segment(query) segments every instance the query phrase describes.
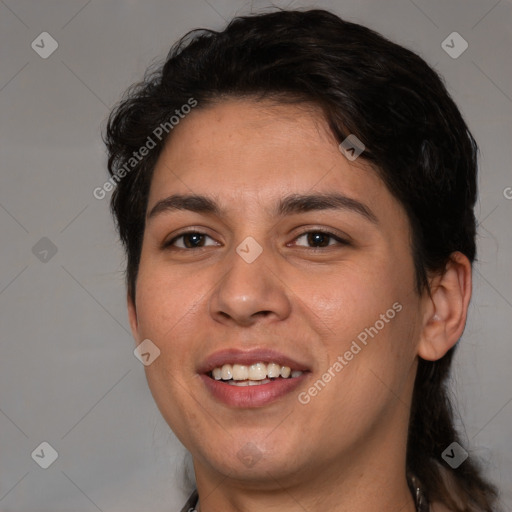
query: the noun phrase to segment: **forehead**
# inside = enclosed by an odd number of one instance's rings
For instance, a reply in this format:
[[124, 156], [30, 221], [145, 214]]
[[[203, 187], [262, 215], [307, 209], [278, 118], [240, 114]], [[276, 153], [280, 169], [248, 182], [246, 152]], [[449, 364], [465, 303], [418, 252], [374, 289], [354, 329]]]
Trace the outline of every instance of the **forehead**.
[[262, 101], [230, 99], [203, 108], [197, 107], [173, 130], [166, 146], [171, 160], [183, 164], [204, 164], [212, 160], [216, 161], [230, 160], [233, 165], [238, 158], [240, 167], [249, 167], [251, 162], [255, 160], [259, 163], [263, 161], [279, 160], [283, 150], [287, 151], [287, 158], [291, 155], [295, 155], [293, 162], [300, 160], [306, 151], [313, 157], [321, 152], [324, 160], [327, 156], [338, 155], [334, 138], [327, 128], [325, 120], [317, 107], [307, 104], [277, 104], [266, 100]]
[[198, 106], [174, 128], [155, 167], [147, 210], [159, 200], [172, 194], [194, 194], [209, 195], [224, 201], [227, 208], [231, 205], [239, 211], [264, 206], [265, 202], [275, 204], [279, 199], [292, 193], [339, 193], [370, 204], [378, 202], [385, 208], [399, 208], [375, 170], [361, 158], [351, 163], [342, 153], [319, 108], [304, 104], [278, 104], [268, 101], [255, 101], [244, 99], [229, 99], [204, 108]]

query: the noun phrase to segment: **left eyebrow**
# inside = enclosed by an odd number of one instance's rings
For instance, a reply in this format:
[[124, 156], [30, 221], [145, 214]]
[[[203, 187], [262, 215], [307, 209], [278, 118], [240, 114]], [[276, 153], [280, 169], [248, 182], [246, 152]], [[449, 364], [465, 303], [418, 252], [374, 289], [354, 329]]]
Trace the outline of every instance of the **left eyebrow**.
[[[376, 216], [368, 206], [359, 201], [344, 195], [335, 193], [327, 194], [293, 194], [285, 197], [280, 200], [277, 205], [276, 212], [277, 216], [284, 216], [312, 211], [329, 210], [345, 210], [354, 212], [375, 224], [379, 222]], [[214, 200], [205, 196], [199, 195], [185, 195], [175, 194], [161, 200], [156, 203], [146, 217], [150, 219], [161, 213], [174, 210], [187, 210], [199, 213], [206, 213], [220, 216], [225, 213]]]
[[364, 217], [368, 220], [375, 224], [379, 223], [377, 217], [368, 206], [359, 201], [344, 195], [335, 193], [327, 194], [311, 194], [307, 195], [293, 194], [282, 199], [279, 203], [277, 211], [279, 215], [283, 216], [295, 213], [301, 213], [310, 211], [329, 210], [346, 210], [354, 212]]

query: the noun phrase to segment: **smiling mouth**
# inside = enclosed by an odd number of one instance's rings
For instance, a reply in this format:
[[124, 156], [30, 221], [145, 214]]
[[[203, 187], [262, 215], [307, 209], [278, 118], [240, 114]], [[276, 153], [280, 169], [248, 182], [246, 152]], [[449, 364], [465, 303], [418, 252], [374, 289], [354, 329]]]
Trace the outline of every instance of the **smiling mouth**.
[[300, 377], [304, 372], [299, 370], [292, 370], [289, 366], [284, 366], [274, 362], [264, 363], [266, 362], [259, 362], [250, 365], [234, 364], [226, 364], [216, 367], [207, 374], [212, 379], [234, 386], [244, 387], [245, 386], [257, 386], [267, 384], [277, 380], [281, 380], [292, 379]]

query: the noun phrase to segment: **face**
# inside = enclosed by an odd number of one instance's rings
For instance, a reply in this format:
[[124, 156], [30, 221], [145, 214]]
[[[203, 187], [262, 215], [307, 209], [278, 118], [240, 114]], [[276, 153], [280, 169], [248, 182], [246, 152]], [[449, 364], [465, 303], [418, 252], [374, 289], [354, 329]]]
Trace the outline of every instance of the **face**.
[[149, 338], [161, 353], [145, 370], [150, 389], [164, 418], [192, 454], [197, 474], [228, 475], [234, 480], [263, 484], [270, 479], [302, 479], [329, 468], [343, 471], [349, 465], [367, 467], [369, 460], [385, 459], [404, 447], [415, 368], [422, 302], [416, 294], [409, 225], [405, 212], [370, 166], [360, 158], [352, 162], [342, 154], [319, 112], [310, 107], [231, 99], [189, 114], [175, 129], [156, 166], [150, 190], [135, 302], [129, 305], [131, 325], [138, 343]]

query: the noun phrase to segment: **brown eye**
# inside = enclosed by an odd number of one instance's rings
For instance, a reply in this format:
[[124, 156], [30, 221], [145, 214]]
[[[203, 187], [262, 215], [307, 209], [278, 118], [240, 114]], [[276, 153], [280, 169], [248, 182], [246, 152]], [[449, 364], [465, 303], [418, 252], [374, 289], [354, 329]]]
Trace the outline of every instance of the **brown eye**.
[[[295, 239], [297, 241], [301, 240], [305, 241], [307, 246], [314, 248], [321, 248], [338, 244], [347, 245], [347, 242], [343, 240], [337, 236], [331, 233], [322, 231], [310, 231], [304, 233]], [[302, 246], [305, 244], [296, 244]]]
[[165, 247], [176, 247], [182, 249], [192, 249], [204, 247], [208, 245], [218, 245], [215, 243], [206, 244], [207, 239], [213, 240], [209, 236], [203, 233], [197, 232], [187, 232], [180, 235], [172, 239], [172, 240], [165, 244]]

